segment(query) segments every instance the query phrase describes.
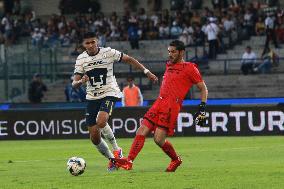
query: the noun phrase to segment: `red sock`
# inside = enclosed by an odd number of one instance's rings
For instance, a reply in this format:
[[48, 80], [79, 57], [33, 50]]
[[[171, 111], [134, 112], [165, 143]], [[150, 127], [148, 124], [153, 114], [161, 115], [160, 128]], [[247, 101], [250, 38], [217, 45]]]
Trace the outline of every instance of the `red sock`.
[[136, 137], [135, 137], [133, 142], [129, 153], [128, 158], [129, 159], [133, 161], [134, 161], [134, 160], [143, 147], [144, 145], [145, 140], [145, 136], [141, 135], [136, 135]]
[[170, 142], [166, 140], [166, 141], [162, 147], [161, 147], [164, 152], [173, 160], [176, 160], [178, 157], [175, 151], [175, 150]]

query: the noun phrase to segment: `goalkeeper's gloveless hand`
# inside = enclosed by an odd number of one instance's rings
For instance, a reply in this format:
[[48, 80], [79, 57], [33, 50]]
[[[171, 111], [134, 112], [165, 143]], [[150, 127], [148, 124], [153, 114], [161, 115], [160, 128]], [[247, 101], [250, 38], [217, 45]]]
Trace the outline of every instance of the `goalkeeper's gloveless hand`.
[[206, 104], [205, 102], [201, 102], [201, 104], [199, 106], [198, 113], [197, 111], [194, 115], [194, 119], [195, 125], [203, 126], [204, 125], [206, 121], [205, 110]]

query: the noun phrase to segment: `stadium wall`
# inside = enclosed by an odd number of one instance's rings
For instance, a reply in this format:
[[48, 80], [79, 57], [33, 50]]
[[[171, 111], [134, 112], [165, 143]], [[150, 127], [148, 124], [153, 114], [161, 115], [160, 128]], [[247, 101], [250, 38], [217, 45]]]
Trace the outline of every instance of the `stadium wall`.
[[[248, 136], [271, 135], [284, 135], [284, 104], [274, 105], [222, 106], [208, 106], [207, 111], [208, 120], [206, 126], [202, 127], [193, 125], [193, 115], [196, 111], [197, 106], [184, 106], [179, 114], [177, 122], [176, 136]], [[84, 109], [80, 108], [50, 109], [34, 109], [27, 110], [23, 109], [15, 110], [0, 111], [0, 140], [40, 139], [69, 139], [88, 138], [88, 132], [85, 124], [84, 113]], [[134, 137], [143, 115], [147, 111], [148, 107], [139, 107], [135, 108], [117, 108], [114, 112], [109, 122], [114, 132], [117, 137]]]

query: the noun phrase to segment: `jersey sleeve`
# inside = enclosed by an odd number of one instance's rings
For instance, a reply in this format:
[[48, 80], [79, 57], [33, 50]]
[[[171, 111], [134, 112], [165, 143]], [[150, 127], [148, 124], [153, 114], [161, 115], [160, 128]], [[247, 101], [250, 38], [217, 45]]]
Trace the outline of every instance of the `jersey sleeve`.
[[189, 72], [189, 77], [192, 82], [192, 83], [196, 84], [203, 81], [202, 77], [196, 65], [190, 65], [189, 68], [190, 69]]
[[114, 62], [120, 62], [123, 56], [123, 53], [117, 50], [113, 49], [112, 48], [109, 52], [108, 50], [107, 57], [113, 61]]
[[74, 75], [77, 75], [75, 74], [80, 75], [84, 75], [83, 63], [80, 59], [79, 56], [76, 61], [74, 72]]

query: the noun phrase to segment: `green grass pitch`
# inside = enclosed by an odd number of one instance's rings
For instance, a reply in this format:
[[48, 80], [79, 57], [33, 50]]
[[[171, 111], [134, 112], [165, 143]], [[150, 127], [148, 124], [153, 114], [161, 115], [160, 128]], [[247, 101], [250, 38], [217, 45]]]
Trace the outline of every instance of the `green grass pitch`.
[[[161, 189], [165, 188], [176, 189], [259, 189], [284, 189], [284, 136], [276, 136], [274, 137], [196, 137], [170, 138], [176, 149], [183, 159], [183, 163], [179, 169], [174, 173], [168, 173], [164, 172], [170, 160], [154, 143], [151, 138], [147, 138], [146, 142], [143, 149], [135, 161], [134, 169], [130, 171], [121, 170], [111, 173], [106, 172], [107, 163], [106, 159], [100, 155], [88, 140], [45, 140], [23, 141], [0, 141], [0, 189], [71, 189], [132, 188], [150, 188]], [[78, 156], [82, 157], [86, 160], [87, 164], [86, 172], [82, 175], [77, 177], [71, 175], [66, 169], [66, 165], [67, 159], [72, 156]], [[118, 139], [119, 144], [124, 150], [124, 154], [126, 155], [133, 139]]]

